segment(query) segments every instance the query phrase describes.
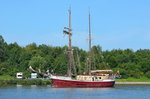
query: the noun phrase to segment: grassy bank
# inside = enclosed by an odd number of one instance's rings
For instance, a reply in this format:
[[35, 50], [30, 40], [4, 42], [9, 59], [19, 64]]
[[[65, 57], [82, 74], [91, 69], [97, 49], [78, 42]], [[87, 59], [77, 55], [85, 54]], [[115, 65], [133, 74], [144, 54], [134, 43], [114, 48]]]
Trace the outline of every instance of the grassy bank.
[[1, 80], [5, 80], [16, 79], [14, 77], [7, 75], [1, 75], [0, 78]]
[[150, 82], [150, 79], [146, 78], [142, 78], [138, 79], [134, 78], [128, 78], [126, 79], [117, 79], [116, 82]]
[[26, 85], [47, 85], [51, 84], [51, 80], [39, 79], [15, 79], [15, 78], [8, 75], [4, 75], [0, 76], [0, 86], [5, 85], [13, 85], [17, 84]]
[[46, 85], [51, 84], [51, 80], [35, 79], [8, 79], [10, 80], [6, 79], [8, 80], [0, 79], [0, 85], [14, 85], [18, 84], [23, 85]]

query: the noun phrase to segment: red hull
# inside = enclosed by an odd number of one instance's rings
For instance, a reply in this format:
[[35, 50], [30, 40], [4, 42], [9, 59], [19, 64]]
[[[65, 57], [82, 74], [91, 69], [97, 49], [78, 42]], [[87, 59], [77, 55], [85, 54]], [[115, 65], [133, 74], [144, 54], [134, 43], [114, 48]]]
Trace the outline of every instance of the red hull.
[[77, 87], [82, 88], [80, 87], [84, 88], [89, 87], [87, 88], [92, 87], [90, 88], [95, 87], [113, 87], [115, 83], [115, 81], [108, 81], [102, 82], [104, 81], [100, 82], [90, 82], [84, 81], [70, 80], [66, 80], [56, 79], [52, 79], [51, 78], [53, 87], [58, 88], [66, 88], [73, 87]]

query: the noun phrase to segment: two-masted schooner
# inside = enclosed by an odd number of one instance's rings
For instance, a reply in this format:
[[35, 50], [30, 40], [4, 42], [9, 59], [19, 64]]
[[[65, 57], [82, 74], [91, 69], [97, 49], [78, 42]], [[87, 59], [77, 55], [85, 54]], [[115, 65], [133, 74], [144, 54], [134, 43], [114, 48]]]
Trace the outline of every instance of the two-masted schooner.
[[[71, 26], [71, 10], [69, 10], [69, 26], [64, 28], [65, 30], [63, 32], [68, 35], [68, 42], [69, 40], [67, 55], [68, 53], [68, 75], [66, 76], [59, 76], [51, 75], [50, 78], [52, 81], [52, 86], [55, 87], [61, 88], [74, 87], [78, 87], [82, 88], [87, 87], [113, 87], [115, 83], [116, 72], [115, 74], [113, 71], [114, 70], [89, 70], [91, 69], [91, 65], [90, 63], [88, 69], [88, 74], [80, 75], [76, 75], [76, 71], [73, 61], [74, 61], [73, 56], [73, 52], [71, 42], [72, 31]], [[91, 50], [91, 36], [90, 19], [90, 12], [89, 14], [89, 53]]]

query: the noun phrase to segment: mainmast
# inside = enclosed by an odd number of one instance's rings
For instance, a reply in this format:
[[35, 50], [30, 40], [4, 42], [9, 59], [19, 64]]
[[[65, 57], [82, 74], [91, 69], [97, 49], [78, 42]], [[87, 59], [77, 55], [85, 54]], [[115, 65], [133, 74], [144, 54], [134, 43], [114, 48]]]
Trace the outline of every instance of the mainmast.
[[92, 41], [91, 36], [91, 22], [90, 17], [91, 19], [90, 14], [90, 10], [89, 12], [89, 38], [88, 39], [89, 43], [88, 41], [89, 45], [89, 51], [88, 64], [88, 74], [91, 75], [91, 72], [90, 72], [92, 65], [91, 67], [92, 63], [91, 60], [92, 62], [92, 58], [91, 45], [91, 39]]
[[68, 29], [63, 31], [65, 35], [66, 33], [68, 36], [68, 52], [67, 50], [68, 58], [68, 70], [67, 73], [68, 71], [68, 76], [72, 76], [73, 74], [76, 75], [76, 70], [74, 65], [74, 61], [72, 48], [72, 44], [71, 41], [72, 43], [71, 38], [72, 35], [71, 30], [72, 32], [71, 25], [71, 8], [68, 10], [69, 14], [69, 26], [68, 27], [64, 27], [64, 29]]

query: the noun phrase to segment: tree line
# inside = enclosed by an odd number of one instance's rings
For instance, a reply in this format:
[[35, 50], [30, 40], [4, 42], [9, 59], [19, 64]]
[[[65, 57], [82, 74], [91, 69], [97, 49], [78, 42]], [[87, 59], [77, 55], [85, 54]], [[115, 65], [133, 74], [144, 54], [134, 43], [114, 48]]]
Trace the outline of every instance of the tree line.
[[[24, 47], [19, 46], [15, 41], [15, 43], [7, 44], [1, 35], [0, 36], [0, 75], [6, 75], [15, 76], [17, 72], [22, 72], [26, 75], [24, 76], [29, 76], [30, 73], [28, 69], [30, 65], [31, 66], [36, 70], [40, 69], [42, 72], [46, 72], [48, 70], [53, 73], [59, 75], [63, 75], [67, 74], [67, 62], [68, 58], [66, 53], [65, 52], [68, 48], [67, 46], [61, 47], [54, 47], [43, 44], [41, 45], [36, 45], [36, 43], [32, 43]], [[121, 76], [122, 74], [122, 78], [127, 78], [131, 77], [136, 78], [144, 78], [142, 77], [150, 78], [150, 50], [148, 49], [140, 49], [136, 51], [134, 51], [131, 49], [114, 49], [110, 51], [109, 50], [103, 51], [101, 46], [97, 45], [99, 46], [93, 46], [92, 49], [92, 69], [113, 69], [114, 71], [118, 71], [119, 69]], [[86, 70], [88, 53], [90, 52], [84, 50], [77, 47], [73, 47], [74, 61], [76, 67], [77, 73], [78, 74], [82, 74], [87, 71]]]

